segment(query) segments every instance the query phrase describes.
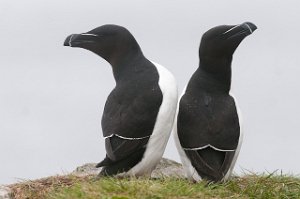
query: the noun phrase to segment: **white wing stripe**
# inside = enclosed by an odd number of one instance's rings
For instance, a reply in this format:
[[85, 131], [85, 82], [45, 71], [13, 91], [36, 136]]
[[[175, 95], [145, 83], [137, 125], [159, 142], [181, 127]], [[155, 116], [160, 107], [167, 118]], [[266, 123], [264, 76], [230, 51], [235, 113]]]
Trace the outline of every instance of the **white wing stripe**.
[[209, 144], [206, 145], [201, 147], [193, 148], [182, 148], [185, 150], [199, 150], [204, 149], [210, 147], [214, 149], [214, 150], [226, 152], [225, 151], [229, 152], [227, 151], [234, 151], [236, 150], [232, 150], [220, 149]]
[[117, 134], [114, 134], [104, 137], [105, 139], [108, 138], [115, 136], [116, 136], [123, 139], [130, 140], [137, 140], [144, 139], [150, 137], [150, 135], [148, 136], [141, 137], [137, 138], [133, 138], [121, 136]]

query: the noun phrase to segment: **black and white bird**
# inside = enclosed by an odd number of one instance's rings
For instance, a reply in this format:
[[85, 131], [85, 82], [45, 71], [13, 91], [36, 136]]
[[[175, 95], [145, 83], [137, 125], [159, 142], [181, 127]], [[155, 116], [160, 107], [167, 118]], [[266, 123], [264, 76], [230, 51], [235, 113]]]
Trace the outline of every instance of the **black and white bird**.
[[186, 173], [189, 179], [196, 181], [203, 179], [216, 182], [226, 180], [231, 174], [239, 153], [242, 141], [242, 126], [240, 112], [237, 106], [235, 99], [230, 93], [231, 83], [231, 64], [233, 54], [243, 39], [258, 28], [252, 23], [247, 22], [234, 26], [224, 25], [215, 27], [207, 31], [202, 37], [199, 51], [200, 63], [198, 68], [192, 76], [185, 89], [180, 100], [177, 115], [177, 120], [174, 126], [174, 135], [177, 148]]
[[67, 37], [64, 43], [65, 46], [78, 47], [91, 51], [109, 62], [112, 68], [116, 84], [107, 99], [101, 121], [103, 133], [105, 139], [106, 157], [102, 162], [98, 163], [97, 167], [104, 167], [99, 175], [115, 175], [120, 173], [137, 176], [144, 175], [149, 175], [159, 162], [163, 154], [173, 126], [177, 103], [177, 87], [176, 82], [172, 74], [164, 67], [156, 63], [149, 61], [143, 54], [139, 45], [133, 36], [126, 28], [116, 25], [103, 25], [88, 32], [80, 34], [73, 34]]

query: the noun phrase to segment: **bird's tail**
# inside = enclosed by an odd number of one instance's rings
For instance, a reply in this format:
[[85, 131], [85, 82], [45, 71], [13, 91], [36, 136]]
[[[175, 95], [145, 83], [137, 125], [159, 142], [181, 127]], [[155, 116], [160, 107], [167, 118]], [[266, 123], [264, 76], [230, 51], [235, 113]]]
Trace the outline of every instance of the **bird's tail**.
[[114, 162], [111, 160], [106, 156], [104, 160], [103, 160], [95, 166], [97, 167], [95, 168], [103, 167], [104, 166], [108, 166], [112, 164]]

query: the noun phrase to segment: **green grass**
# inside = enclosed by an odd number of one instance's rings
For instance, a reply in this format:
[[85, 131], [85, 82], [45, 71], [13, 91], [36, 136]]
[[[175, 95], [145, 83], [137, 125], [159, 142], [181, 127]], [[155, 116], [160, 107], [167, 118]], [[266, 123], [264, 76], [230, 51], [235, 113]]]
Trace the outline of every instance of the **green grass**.
[[300, 179], [294, 177], [279, 175], [258, 175], [252, 174], [241, 177], [237, 177], [225, 183], [216, 184], [204, 182], [198, 183], [193, 183], [187, 180], [171, 178], [159, 179], [133, 178], [126, 178], [122, 179], [112, 178], [103, 178], [99, 180], [95, 180], [92, 176], [83, 177], [67, 176], [60, 176], [47, 178], [34, 181], [29, 181], [16, 184], [11, 186], [14, 198], [18, 199], [25, 198], [65, 199], [88, 199], [103, 198], [112, 199], [143, 198], [147, 199], [174, 198], [183, 198], [187, 199], [192, 198], [254, 198], [285, 198], [289, 199], [291, 198], [300, 199]]

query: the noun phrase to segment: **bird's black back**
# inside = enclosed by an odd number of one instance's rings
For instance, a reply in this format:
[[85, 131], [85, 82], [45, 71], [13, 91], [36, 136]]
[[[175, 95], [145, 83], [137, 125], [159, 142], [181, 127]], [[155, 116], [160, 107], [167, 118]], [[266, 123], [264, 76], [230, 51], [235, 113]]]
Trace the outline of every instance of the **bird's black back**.
[[240, 132], [239, 121], [234, 100], [228, 93], [223, 91], [223, 85], [216, 82], [208, 77], [205, 72], [199, 69], [195, 72], [188, 85], [185, 92], [180, 101], [177, 125], [178, 137], [183, 148], [199, 148], [207, 145], [211, 145], [217, 148], [225, 150], [234, 150], [237, 146]]
[[138, 61], [129, 66], [127, 70], [122, 74], [122, 78], [118, 79], [116, 86], [112, 91], [108, 97], [105, 106], [102, 118], [102, 127], [104, 137], [114, 134], [117, 134], [124, 137], [133, 138], [139, 138], [151, 135], [162, 100], [162, 93], [158, 85], [159, 77], [158, 72], [153, 64], [145, 59], [142, 61]]

